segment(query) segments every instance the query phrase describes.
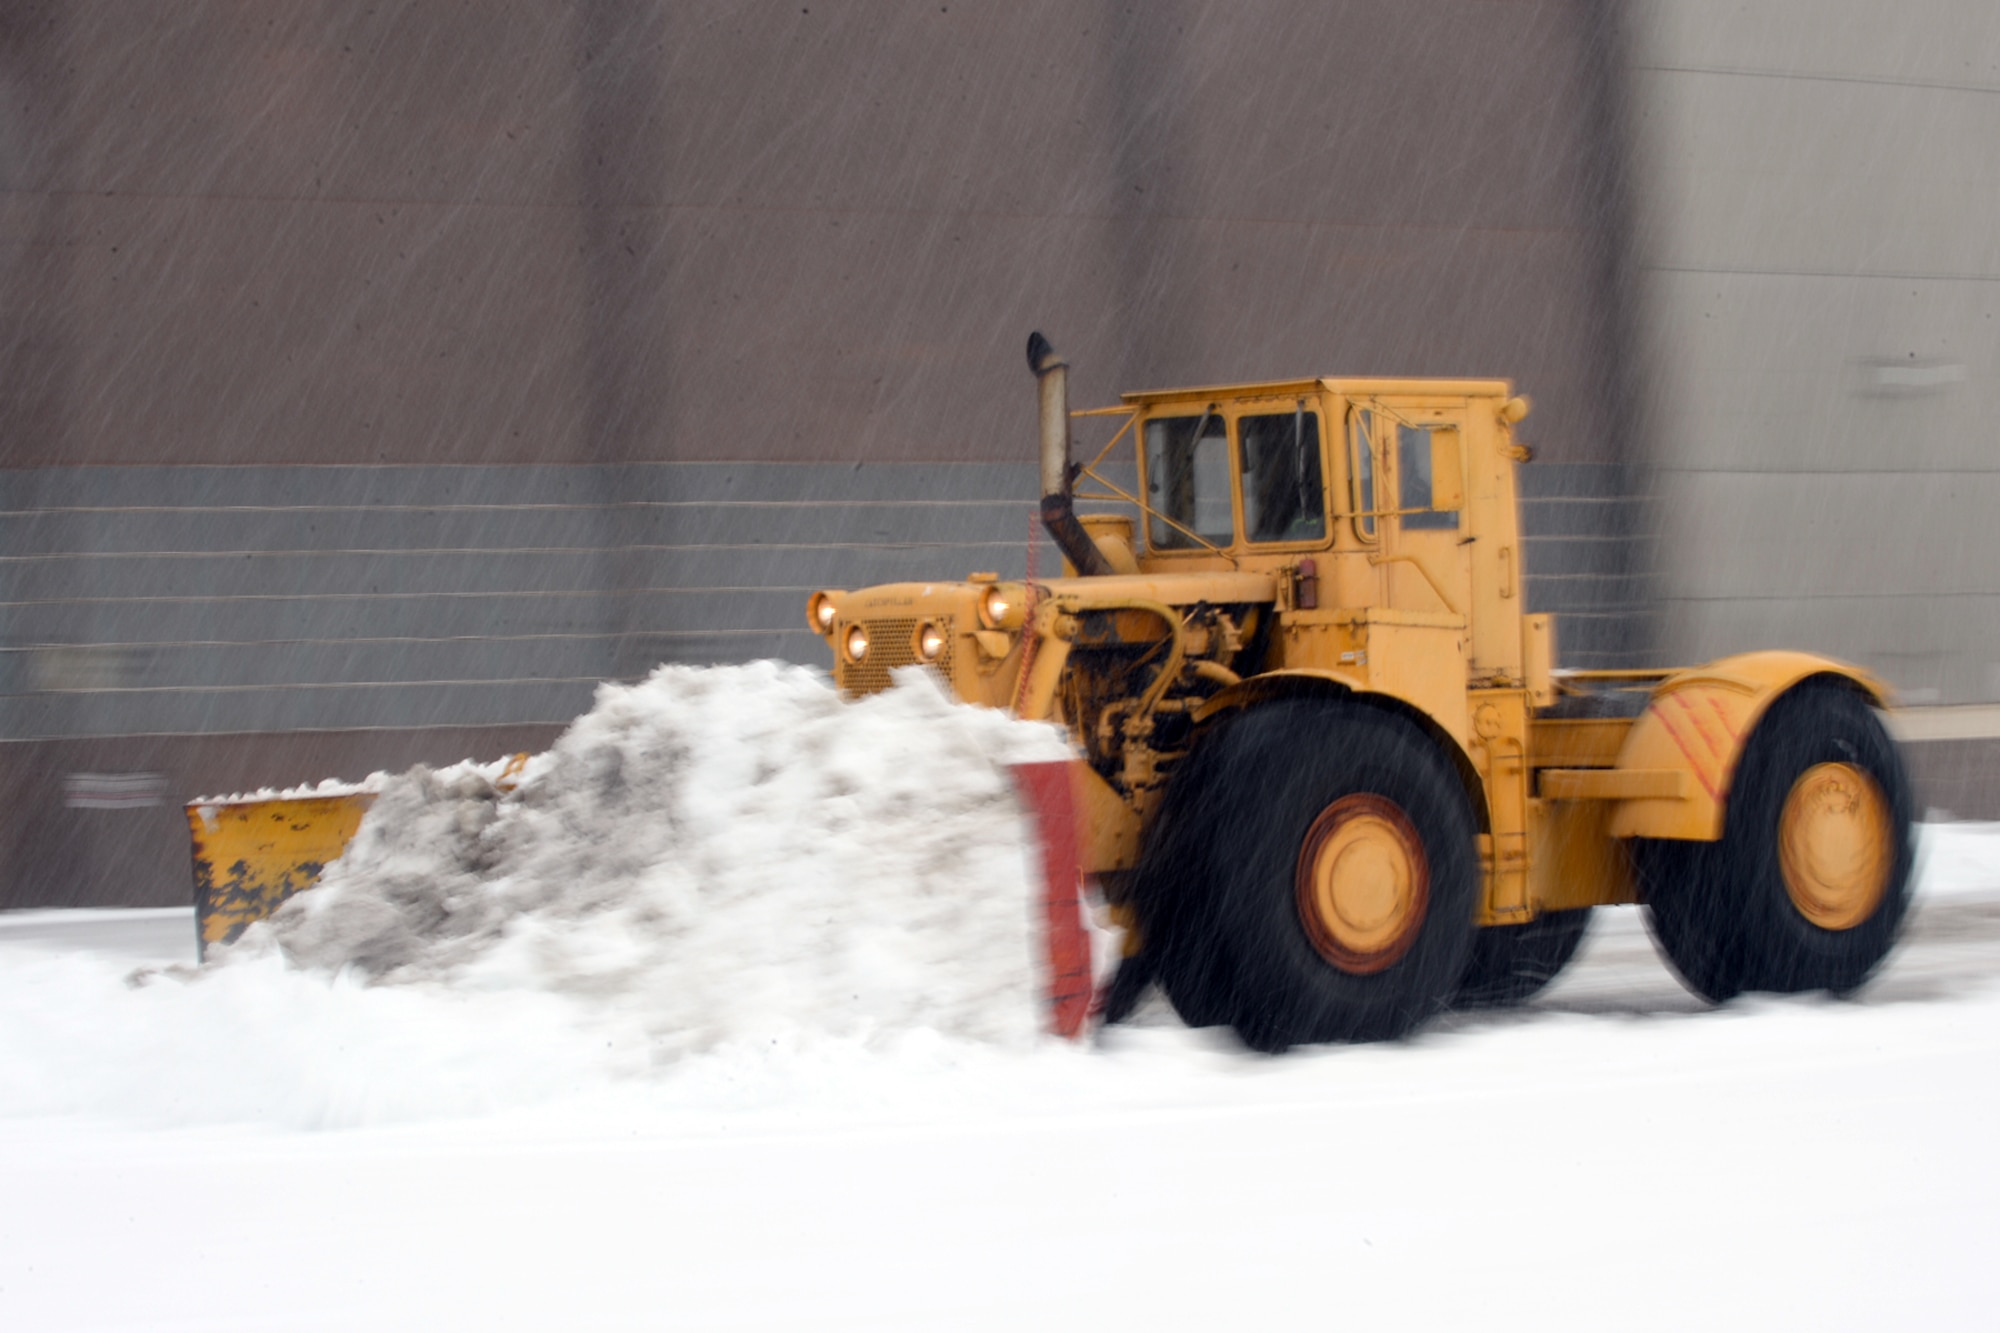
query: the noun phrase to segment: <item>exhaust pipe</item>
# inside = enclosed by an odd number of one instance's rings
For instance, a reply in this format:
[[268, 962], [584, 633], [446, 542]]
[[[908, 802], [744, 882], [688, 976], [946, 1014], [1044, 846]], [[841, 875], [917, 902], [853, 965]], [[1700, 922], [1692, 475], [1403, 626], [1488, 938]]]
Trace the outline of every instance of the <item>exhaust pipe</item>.
[[1040, 519], [1062, 553], [1082, 576], [1104, 576], [1113, 572], [1100, 549], [1074, 516], [1072, 487], [1074, 471], [1069, 454], [1069, 418], [1066, 379], [1067, 367], [1040, 331], [1030, 334], [1027, 349], [1028, 366], [1038, 379], [1041, 455]]

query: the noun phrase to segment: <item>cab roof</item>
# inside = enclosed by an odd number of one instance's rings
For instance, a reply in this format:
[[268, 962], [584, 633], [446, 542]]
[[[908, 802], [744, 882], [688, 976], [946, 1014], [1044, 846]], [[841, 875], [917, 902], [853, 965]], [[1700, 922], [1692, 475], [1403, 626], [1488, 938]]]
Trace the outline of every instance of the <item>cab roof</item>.
[[1128, 392], [1121, 394], [1122, 403], [1139, 407], [1170, 403], [1285, 396], [1324, 391], [1350, 395], [1373, 395], [1410, 393], [1504, 398], [1513, 395], [1512, 381], [1502, 379], [1390, 378], [1368, 377], [1325, 377]]

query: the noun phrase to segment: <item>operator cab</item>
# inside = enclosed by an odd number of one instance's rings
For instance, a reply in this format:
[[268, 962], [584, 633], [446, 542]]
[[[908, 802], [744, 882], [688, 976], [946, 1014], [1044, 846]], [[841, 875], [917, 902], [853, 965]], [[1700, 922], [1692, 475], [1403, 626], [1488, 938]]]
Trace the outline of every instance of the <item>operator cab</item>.
[[[1239, 571], [1288, 575], [1298, 603], [1283, 610], [1342, 616], [1393, 613], [1460, 630], [1473, 678], [1517, 678], [1521, 673], [1519, 536], [1516, 528], [1513, 465], [1528, 452], [1514, 443], [1511, 428], [1528, 410], [1506, 381], [1322, 379], [1126, 395], [1121, 410], [1137, 440], [1139, 569], [1148, 574]], [[1494, 614], [1474, 615], [1474, 604], [1484, 600]]]

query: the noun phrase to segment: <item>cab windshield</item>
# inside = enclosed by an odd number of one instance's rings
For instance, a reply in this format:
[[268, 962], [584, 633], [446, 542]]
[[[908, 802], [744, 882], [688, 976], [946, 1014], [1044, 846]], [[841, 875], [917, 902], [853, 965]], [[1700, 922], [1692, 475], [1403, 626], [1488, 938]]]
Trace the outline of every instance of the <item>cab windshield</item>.
[[1148, 513], [1147, 543], [1155, 550], [1194, 549], [1205, 543], [1227, 547], [1234, 538], [1226, 420], [1212, 410], [1201, 415], [1149, 419], [1144, 426]]
[[1242, 416], [1238, 421], [1246, 539], [1254, 543], [1323, 540], [1327, 530], [1318, 415], [1300, 402], [1292, 412]]

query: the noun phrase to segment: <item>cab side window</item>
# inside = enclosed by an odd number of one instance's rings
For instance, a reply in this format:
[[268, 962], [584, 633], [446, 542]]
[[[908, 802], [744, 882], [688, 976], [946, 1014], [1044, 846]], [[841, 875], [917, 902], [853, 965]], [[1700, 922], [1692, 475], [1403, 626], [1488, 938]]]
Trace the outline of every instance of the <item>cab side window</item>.
[[1242, 416], [1238, 421], [1246, 538], [1252, 542], [1298, 542], [1324, 539], [1327, 530], [1318, 415], [1300, 403], [1293, 412]]
[[1456, 530], [1460, 524], [1456, 509], [1436, 509], [1442, 491], [1448, 493], [1450, 488], [1434, 486], [1434, 432], [1432, 427], [1397, 423], [1398, 508], [1404, 511], [1401, 522], [1404, 530]]
[[1376, 535], [1374, 464], [1375, 435], [1378, 429], [1376, 414], [1368, 409], [1357, 409], [1352, 417], [1351, 466], [1355, 533], [1363, 540], [1373, 542]]

